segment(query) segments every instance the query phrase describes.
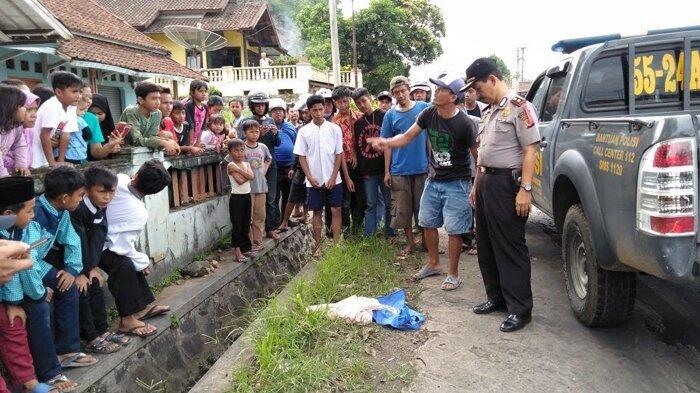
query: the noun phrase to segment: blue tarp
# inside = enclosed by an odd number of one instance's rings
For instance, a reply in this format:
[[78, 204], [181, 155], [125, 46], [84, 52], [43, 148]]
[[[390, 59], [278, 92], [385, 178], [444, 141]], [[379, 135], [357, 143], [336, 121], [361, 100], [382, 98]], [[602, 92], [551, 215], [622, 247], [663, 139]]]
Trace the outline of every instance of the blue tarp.
[[377, 297], [377, 299], [384, 307], [379, 310], [373, 311], [373, 319], [375, 323], [385, 326], [389, 326], [401, 330], [418, 330], [426, 317], [421, 313], [411, 309], [406, 304], [406, 295], [404, 290], [400, 289], [388, 295]]

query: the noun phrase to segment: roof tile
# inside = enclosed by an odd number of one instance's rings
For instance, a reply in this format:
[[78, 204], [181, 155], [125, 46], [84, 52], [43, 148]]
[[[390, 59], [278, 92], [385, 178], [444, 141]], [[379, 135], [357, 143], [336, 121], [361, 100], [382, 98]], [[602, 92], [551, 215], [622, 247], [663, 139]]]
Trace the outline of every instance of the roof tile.
[[178, 25], [195, 26], [201, 22], [202, 28], [213, 31], [254, 29], [267, 7], [266, 3], [244, 3], [231, 1], [222, 12], [213, 13], [209, 13], [203, 18], [158, 18], [143, 31], [146, 33], [158, 33], [162, 32], [164, 27], [170, 25]]
[[59, 53], [63, 54], [71, 58], [86, 61], [97, 62], [121, 67], [142, 72], [179, 76], [192, 79], [201, 79], [202, 75], [188, 68], [181, 65], [168, 57], [154, 53], [131, 48], [115, 44], [93, 40], [81, 37], [75, 37], [69, 41], [60, 40], [58, 49]]
[[125, 21], [111, 12], [94, 0], [40, 0], [71, 32], [77, 32], [103, 38], [110, 41], [121, 42], [146, 48], [167, 53], [166, 48], [147, 36], [139, 32]]
[[143, 28], [152, 23], [161, 11], [201, 12], [220, 11], [229, 3], [229, 0], [125, 0], [99, 0], [103, 5], [135, 27]]

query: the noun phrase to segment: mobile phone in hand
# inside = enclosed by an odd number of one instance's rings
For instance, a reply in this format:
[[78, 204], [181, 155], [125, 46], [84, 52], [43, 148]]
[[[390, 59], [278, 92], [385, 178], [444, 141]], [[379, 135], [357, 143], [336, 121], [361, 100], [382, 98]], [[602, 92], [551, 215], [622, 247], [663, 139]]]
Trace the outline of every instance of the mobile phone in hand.
[[51, 238], [49, 237], [44, 237], [34, 242], [29, 245], [29, 251], [33, 250], [45, 244], [50, 241]]
[[121, 138], [126, 138], [129, 134], [132, 128], [131, 124], [130, 124], [123, 122], [119, 122], [117, 125], [116, 129]]

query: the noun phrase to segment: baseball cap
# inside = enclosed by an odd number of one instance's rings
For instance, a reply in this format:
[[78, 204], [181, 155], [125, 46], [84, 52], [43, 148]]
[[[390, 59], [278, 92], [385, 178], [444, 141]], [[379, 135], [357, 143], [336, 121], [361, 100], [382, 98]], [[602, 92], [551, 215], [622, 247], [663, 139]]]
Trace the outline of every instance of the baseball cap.
[[430, 82], [439, 87], [448, 89], [461, 100], [464, 96], [463, 89], [464, 85], [464, 81], [462, 77], [454, 75], [444, 74], [437, 78], [429, 78]]
[[272, 98], [269, 104], [269, 108], [270, 110], [279, 108], [280, 109], [287, 110], [287, 105], [285, 101], [281, 98]]
[[391, 94], [387, 91], [382, 91], [377, 95], [377, 99], [379, 100], [383, 98], [385, 98], [392, 99], [392, 98]]
[[406, 85], [410, 90], [410, 83], [408, 78], [404, 76], [396, 76], [391, 79], [390, 84], [390, 91], [393, 91], [393, 89], [402, 85]]
[[483, 78], [493, 72], [498, 70], [497, 66], [494, 60], [490, 58], [479, 58], [472, 63], [466, 70], [466, 75], [465, 84], [461, 91], [466, 91], [472, 86], [474, 82]]

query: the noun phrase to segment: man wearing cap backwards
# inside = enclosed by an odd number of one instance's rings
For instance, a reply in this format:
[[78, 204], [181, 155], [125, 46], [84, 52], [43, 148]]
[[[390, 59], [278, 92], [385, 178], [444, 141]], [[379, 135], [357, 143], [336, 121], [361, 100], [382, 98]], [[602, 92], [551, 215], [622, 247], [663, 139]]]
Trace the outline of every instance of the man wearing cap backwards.
[[412, 86], [410, 90], [410, 96], [411, 100], [416, 101], [421, 101], [429, 103], [431, 102], [431, 95], [432, 91], [429, 84], [426, 82], [419, 82]]
[[[412, 229], [412, 219], [418, 217], [420, 201], [428, 171], [428, 163], [427, 142], [425, 133], [420, 133], [417, 137], [400, 148], [387, 148], [384, 153], [385, 165], [385, 174], [384, 181], [391, 192], [391, 205], [392, 219], [389, 227], [395, 230], [404, 229], [408, 244], [400, 251], [399, 256], [405, 256], [413, 252], [416, 245]], [[409, 79], [403, 76], [395, 76], [390, 83], [390, 92], [396, 100], [396, 105], [387, 112], [384, 117], [380, 134], [382, 138], [391, 138], [397, 135], [403, 134], [414, 124], [417, 117], [430, 104], [411, 101], [409, 97]]]
[[525, 241], [525, 226], [531, 207], [531, 181], [533, 176], [536, 147], [540, 139], [535, 112], [531, 104], [507, 87], [493, 59], [479, 58], [467, 68], [465, 90], [473, 87], [482, 100], [491, 105], [483, 112], [479, 130], [478, 173], [469, 199], [476, 208], [476, 225], [478, 258], [488, 300], [472, 309], [476, 314], [486, 314], [499, 310], [507, 310], [509, 315], [499, 328], [505, 333], [521, 329], [530, 321], [533, 304], [531, 288], [531, 268], [529, 254]]
[[421, 112], [416, 121], [405, 133], [387, 139], [383, 138], [374, 139], [373, 144], [376, 149], [383, 149], [405, 146], [420, 135], [427, 135], [429, 155], [429, 175], [420, 202], [419, 225], [424, 228], [425, 244], [428, 250], [428, 262], [414, 276], [415, 280], [441, 274], [438, 247], [439, 243], [438, 228], [444, 227], [449, 236], [449, 269], [448, 274], [442, 285], [442, 290], [455, 290], [461, 283], [458, 271], [458, 266], [462, 242], [461, 235], [468, 231], [471, 220], [471, 210], [467, 200], [471, 187], [470, 154], [476, 156], [476, 132], [473, 121], [462, 111], [457, 108], [456, 101], [464, 96], [460, 90], [465, 84], [461, 77], [442, 76], [438, 79], [429, 79], [437, 87], [431, 106]]

